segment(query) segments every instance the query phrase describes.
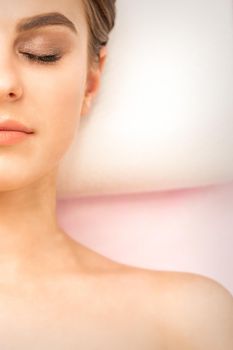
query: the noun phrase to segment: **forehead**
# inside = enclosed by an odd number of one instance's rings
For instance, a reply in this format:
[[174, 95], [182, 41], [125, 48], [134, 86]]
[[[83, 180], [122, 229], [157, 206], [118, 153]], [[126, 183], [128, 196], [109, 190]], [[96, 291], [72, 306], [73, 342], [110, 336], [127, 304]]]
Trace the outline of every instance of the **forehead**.
[[85, 12], [83, 2], [83, 0], [12, 0], [8, 1], [4, 0], [0, 0], [0, 28], [8, 25], [10, 29], [17, 26], [18, 22], [23, 22], [35, 16], [48, 14], [53, 13], [61, 14], [60, 18], [53, 19], [54, 22], [62, 20], [63, 15], [64, 16], [64, 20], [67, 19], [67, 25], [70, 21], [70, 28], [74, 24], [78, 31], [83, 31], [87, 24], [85, 17]]

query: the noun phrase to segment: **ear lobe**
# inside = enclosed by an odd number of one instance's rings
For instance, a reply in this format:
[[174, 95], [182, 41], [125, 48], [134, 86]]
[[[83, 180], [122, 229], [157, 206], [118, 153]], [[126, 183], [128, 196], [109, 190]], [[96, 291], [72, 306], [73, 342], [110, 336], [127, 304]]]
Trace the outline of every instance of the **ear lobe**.
[[86, 97], [85, 95], [83, 102], [81, 111], [80, 116], [84, 116], [84, 115], [88, 114], [91, 104], [91, 95], [87, 95]]

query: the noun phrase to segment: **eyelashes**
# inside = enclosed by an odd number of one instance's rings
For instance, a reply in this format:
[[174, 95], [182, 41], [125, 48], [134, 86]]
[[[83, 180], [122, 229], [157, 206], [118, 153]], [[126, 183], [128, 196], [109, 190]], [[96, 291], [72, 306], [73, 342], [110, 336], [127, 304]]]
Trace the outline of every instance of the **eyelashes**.
[[43, 64], [54, 64], [61, 59], [62, 56], [57, 54], [51, 55], [34, 55], [30, 53], [24, 52], [20, 52], [25, 55], [28, 60], [34, 62], [34, 63]]

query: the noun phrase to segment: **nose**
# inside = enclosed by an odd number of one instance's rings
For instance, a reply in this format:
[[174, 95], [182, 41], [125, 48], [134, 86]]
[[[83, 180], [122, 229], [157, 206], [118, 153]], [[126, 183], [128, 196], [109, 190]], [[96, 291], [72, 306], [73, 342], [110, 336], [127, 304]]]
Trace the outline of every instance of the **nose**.
[[23, 92], [19, 77], [16, 68], [13, 64], [8, 62], [3, 64], [3, 60], [4, 59], [0, 58], [0, 105], [4, 102], [9, 102], [17, 100], [21, 97]]

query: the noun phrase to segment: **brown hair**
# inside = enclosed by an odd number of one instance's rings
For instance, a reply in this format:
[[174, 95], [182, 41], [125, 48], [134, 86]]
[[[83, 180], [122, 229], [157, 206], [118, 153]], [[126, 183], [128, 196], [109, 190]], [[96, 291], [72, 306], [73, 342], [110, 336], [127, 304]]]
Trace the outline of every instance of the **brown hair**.
[[107, 45], [109, 38], [109, 34], [113, 28], [115, 23], [116, 13], [116, 0], [83, 0], [84, 7], [89, 30], [88, 53], [88, 59], [89, 65], [93, 65], [94, 63], [98, 62], [99, 56], [99, 52], [102, 46]]

